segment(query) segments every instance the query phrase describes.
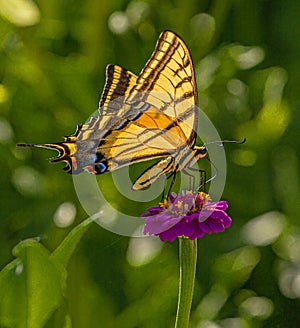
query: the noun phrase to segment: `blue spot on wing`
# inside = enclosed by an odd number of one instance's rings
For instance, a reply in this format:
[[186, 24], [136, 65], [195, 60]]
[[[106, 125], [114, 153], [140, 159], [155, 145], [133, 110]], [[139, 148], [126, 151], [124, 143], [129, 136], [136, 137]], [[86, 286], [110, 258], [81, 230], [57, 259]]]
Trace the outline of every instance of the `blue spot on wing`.
[[107, 170], [107, 166], [103, 163], [99, 163], [95, 165], [95, 169], [97, 172], [97, 173], [101, 174], [99, 173], [103, 173]]

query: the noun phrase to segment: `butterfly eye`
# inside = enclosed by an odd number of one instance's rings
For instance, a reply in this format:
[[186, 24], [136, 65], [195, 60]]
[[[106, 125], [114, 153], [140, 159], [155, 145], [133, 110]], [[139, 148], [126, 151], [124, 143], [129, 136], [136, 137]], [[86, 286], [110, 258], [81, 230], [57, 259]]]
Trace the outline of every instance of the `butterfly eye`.
[[207, 153], [207, 149], [204, 145], [203, 148], [202, 146], [199, 152], [201, 153], [199, 154], [205, 155]]

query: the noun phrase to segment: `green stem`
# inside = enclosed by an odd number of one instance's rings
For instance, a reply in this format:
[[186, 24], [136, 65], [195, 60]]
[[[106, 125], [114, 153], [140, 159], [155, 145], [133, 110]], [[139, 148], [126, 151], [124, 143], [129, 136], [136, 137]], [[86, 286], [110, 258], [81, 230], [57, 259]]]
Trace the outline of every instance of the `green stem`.
[[193, 240], [188, 239], [183, 237], [184, 238], [179, 238], [179, 256], [180, 270], [179, 291], [177, 311], [175, 326], [175, 328], [187, 328], [189, 324], [189, 320], [192, 301], [193, 297], [194, 287], [195, 274], [196, 270], [197, 252], [197, 239]]

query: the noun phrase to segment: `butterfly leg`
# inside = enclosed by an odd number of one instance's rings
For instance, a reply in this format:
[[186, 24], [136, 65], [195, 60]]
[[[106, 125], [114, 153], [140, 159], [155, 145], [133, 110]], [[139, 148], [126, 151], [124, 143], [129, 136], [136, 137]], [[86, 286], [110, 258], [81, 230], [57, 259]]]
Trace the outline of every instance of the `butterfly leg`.
[[171, 192], [171, 190], [175, 182], [176, 178], [176, 171], [173, 171], [169, 177], [168, 176], [168, 180], [169, 178], [173, 178], [172, 179], [170, 183], [170, 185], [168, 189], [167, 196], [166, 198], [168, 199], [169, 195]]
[[162, 193], [160, 202], [163, 202], [165, 198], [165, 192], [167, 184], [167, 180], [165, 180], [164, 185], [164, 187]]
[[199, 184], [198, 191], [199, 191], [203, 189], [204, 192], [206, 192], [206, 186], [207, 182], [206, 171], [204, 170], [199, 170], [200, 174], [200, 186]]
[[[198, 172], [200, 174], [200, 178], [199, 187], [196, 189], [199, 191], [203, 189], [204, 193], [206, 190], [206, 188], [205, 188], [208, 181], [207, 180], [206, 172], [205, 170], [197, 169], [190, 167], [189, 170]], [[194, 179], [194, 176], [193, 177]]]
[[182, 170], [183, 173], [189, 177], [189, 187], [193, 192], [195, 188], [195, 176], [191, 174], [186, 170]]

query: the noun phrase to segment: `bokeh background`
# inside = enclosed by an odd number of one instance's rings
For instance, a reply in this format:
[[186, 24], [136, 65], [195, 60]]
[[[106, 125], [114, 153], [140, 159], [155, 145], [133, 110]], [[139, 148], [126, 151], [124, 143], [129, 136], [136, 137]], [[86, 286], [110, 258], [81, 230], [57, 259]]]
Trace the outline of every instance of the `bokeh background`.
[[[227, 327], [298, 327], [300, 319], [300, 199], [299, 178], [300, 126], [300, 4], [299, 0], [131, 1], [89, 0], [85, 1], [5, 0], [0, 2], [0, 208], [0, 267], [4, 268], [14, 257], [11, 249], [24, 239], [39, 237], [42, 245], [52, 252], [70, 231], [87, 217], [77, 198], [71, 177], [61, 170], [62, 165], [50, 165], [46, 159], [54, 155], [49, 151], [15, 148], [17, 142], [47, 142], [60, 141], [61, 136], [73, 134], [77, 124], [82, 123], [96, 110], [105, 79], [105, 68], [108, 63], [116, 63], [138, 74], [151, 54], [158, 36], [165, 29], [173, 30], [185, 40], [190, 49], [195, 66], [200, 106], [214, 124], [224, 139], [248, 139], [243, 146], [226, 145], [228, 177], [223, 196], [230, 204], [229, 213], [233, 220], [232, 227], [222, 234], [207, 236], [200, 240], [195, 292], [190, 327], [208, 328]], [[67, 267], [66, 287], [63, 304], [48, 317], [46, 327], [173, 327], [176, 310], [178, 275], [178, 242], [162, 244], [159, 240], [130, 238], [116, 235], [95, 224], [82, 238]], [[107, 191], [108, 197], [117, 208], [137, 215], [156, 202], [142, 203], [128, 202], [113, 189], [111, 179], [108, 173], [99, 179], [102, 190]], [[1, 327], [11, 327], [3, 322], [5, 294], [2, 286], [0, 293]], [[147, 165], [136, 165], [140, 171]]]

